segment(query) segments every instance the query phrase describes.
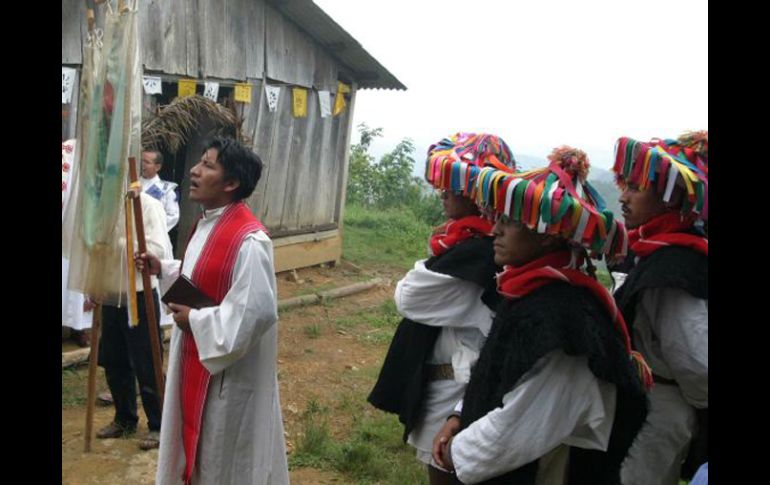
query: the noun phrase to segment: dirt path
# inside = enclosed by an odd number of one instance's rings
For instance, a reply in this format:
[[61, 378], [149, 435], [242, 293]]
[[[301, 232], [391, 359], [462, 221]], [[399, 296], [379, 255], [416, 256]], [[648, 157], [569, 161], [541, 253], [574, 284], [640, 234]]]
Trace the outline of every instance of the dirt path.
[[[388, 342], [379, 337], [379, 329], [354, 323], [369, 309], [379, 308], [392, 297], [392, 288], [377, 288], [360, 294], [340, 299], [327, 304], [294, 309], [281, 312], [279, 324], [279, 382], [288, 453], [292, 453], [301, 430], [300, 417], [310, 401], [329, 403], [343, 403], [351, 393], [359, 393], [371, 385], [372, 377], [381, 364]], [[62, 420], [62, 472], [64, 485], [117, 483], [153, 484], [158, 450], [144, 452], [137, 449], [138, 441], [146, 431], [146, 420], [141, 409], [139, 432], [129, 439], [93, 440], [91, 454], [83, 453], [83, 440], [85, 413], [84, 399], [86, 387], [87, 366], [68, 371], [63, 383], [72, 387], [73, 398], [66, 402], [63, 395]], [[344, 267], [314, 268], [297, 272], [300, 282], [289, 281], [286, 274], [279, 275], [279, 296], [283, 298], [340, 286], [372, 277]], [[291, 470], [292, 484], [345, 483], [345, 479], [336, 473], [307, 468]], [[338, 436], [344, 434], [351, 420], [350, 414], [335, 413], [330, 425], [332, 434]], [[94, 430], [107, 425], [113, 417], [113, 407], [96, 407]], [[107, 390], [100, 368], [98, 388]], [[375, 275], [393, 278], [394, 274], [381, 274]]]

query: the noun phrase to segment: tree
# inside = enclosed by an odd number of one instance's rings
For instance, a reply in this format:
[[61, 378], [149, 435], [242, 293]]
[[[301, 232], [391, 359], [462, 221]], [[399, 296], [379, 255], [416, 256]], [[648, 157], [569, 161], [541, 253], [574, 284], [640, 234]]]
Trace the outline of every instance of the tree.
[[374, 138], [382, 136], [382, 128], [371, 129], [364, 122], [357, 127], [361, 135], [360, 143], [351, 145], [349, 161], [349, 173], [347, 191], [347, 201], [351, 203], [356, 203], [362, 205], [371, 205], [375, 202], [372, 197], [373, 191], [373, 186], [374, 171], [373, 167], [374, 157], [367, 152]]
[[363, 122], [358, 127], [360, 134], [360, 143], [351, 145], [347, 194], [347, 202], [367, 207], [386, 209], [390, 208], [407, 207], [421, 220], [434, 226], [443, 218], [443, 207], [434, 191], [426, 189], [426, 185], [420, 178], [412, 176], [413, 168], [415, 163], [414, 154], [415, 149], [413, 141], [408, 138], [401, 140], [392, 151], [382, 156], [378, 162], [368, 151], [373, 140], [382, 135], [382, 128], [371, 128]]

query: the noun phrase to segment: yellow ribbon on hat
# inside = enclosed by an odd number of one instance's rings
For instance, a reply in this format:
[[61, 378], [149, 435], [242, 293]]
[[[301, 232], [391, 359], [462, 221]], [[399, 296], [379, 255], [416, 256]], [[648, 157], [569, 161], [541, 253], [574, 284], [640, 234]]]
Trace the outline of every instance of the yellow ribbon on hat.
[[679, 161], [659, 147], [656, 147], [659, 151], [672, 165], [676, 165], [676, 169], [681, 176], [688, 194], [691, 198], [695, 196], [695, 189], [692, 183], [698, 183], [697, 175], [688, 167]]

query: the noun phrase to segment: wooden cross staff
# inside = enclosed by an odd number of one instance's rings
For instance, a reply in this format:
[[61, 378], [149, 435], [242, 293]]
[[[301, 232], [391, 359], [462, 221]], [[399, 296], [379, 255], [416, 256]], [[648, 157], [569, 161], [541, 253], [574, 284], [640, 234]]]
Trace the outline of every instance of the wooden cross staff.
[[[152, 348], [152, 354], [159, 405], [161, 411], [163, 407], [164, 387], [164, 378], [162, 368], [161, 353], [161, 346], [156, 317], [149, 269], [149, 265], [145, 264], [142, 271], [142, 279], [147, 317], [149, 328], [150, 341]], [[134, 205], [134, 213], [139, 255], [147, 252], [146, 241], [144, 231], [143, 219], [140, 196], [133, 199]], [[134, 184], [138, 183], [135, 157], [129, 157], [129, 172], [131, 183]], [[128, 262], [133, 265], [133, 260]]]
[[[164, 378], [162, 369], [160, 337], [158, 331], [153, 294], [150, 278], [149, 265], [143, 265], [142, 278], [149, 334], [159, 407], [163, 409], [164, 387]], [[100, 333], [102, 307], [99, 303], [94, 310], [92, 330], [92, 342], [89, 365], [88, 388], [88, 397], [86, 415], [85, 452], [90, 452], [91, 447], [93, 416], [96, 397], [96, 372], [98, 353], [98, 345]], [[134, 197], [133, 202], [134, 215], [138, 246], [138, 251], [141, 255], [147, 251], [140, 197]], [[138, 183], [135, 158], [129, 156], [129, 174], [132, 187]], [[133, 260], [129, 257], [128, 264], [134, 264]]]
[[91, 335], [91, 348], [89, 362], [88, 387], [87, 407], [86, 412], [85, 443], [84, 452], [91, 452], [91, 445], [93, 418], [96, 395], [96, 377], [100, 331], [102, 315], [102, 307], [101, 303], [97, 303], [93, 311]]

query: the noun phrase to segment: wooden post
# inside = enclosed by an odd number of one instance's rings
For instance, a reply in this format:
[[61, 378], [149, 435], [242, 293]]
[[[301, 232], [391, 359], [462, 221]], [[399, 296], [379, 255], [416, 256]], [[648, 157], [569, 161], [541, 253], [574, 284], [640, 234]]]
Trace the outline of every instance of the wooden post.
[[[347, 129], [345, 133], [344, 144], [345, 149], [343, 158], [343, 162], [338, 182], [338, 198], [335, 210], [335, 221], [338, 225], [339, 234], [341, 239], [344, 238], [344, 215], [346, 194], [349, 171], [350, 143], [351, 135], [353, 128], [353, 119], [358, 83], [352, 81], [351, 86], [351, 97], [347, 115]], [[340, 241], [340, 248], [335, 259], [335, 263], [340, 261], [342, 254], [342, 246]]]
[[86, 8], [86, 14], [88, 27], [88, 31], [92, 33], [95, 27], [95, 15], [94, 8], [95, 8], [93, 0], [85, 0]]
[[[145, 308], [147, 315], [147, 319], [149, 326], [149, 332], [155, 378], [160, 409], [162, 410], [163, 406], [164, 380], [162, 369], [161, 348], [155, 313], [155, 308], [149, 270], [149, 265], [144, 265], [142, 273], [143, 290], [145, 301]], [[139, 254], [147, 252], [144, 230], [142, 209], [140, 197], [133, 198], [134, 204], [135, 225], [137, 236], [138, 250]], [[132, 185], [138, 184], [135, 157], [129, 157], [129, 169], [130, 181]], [[129, 261], [128, 264], [133, 264], [133, 261]]]
[[97, 303], [93, 311], [91, 337], [91, 346], [89, 366], [86, 417], [85, 440], [84, 452], [91, 452], [91, 447], [94, 407], [96, 398], [96, 377], [98, 357], [98, 352], [102, 318], [102, 305]]

